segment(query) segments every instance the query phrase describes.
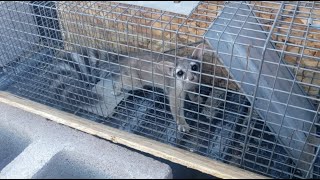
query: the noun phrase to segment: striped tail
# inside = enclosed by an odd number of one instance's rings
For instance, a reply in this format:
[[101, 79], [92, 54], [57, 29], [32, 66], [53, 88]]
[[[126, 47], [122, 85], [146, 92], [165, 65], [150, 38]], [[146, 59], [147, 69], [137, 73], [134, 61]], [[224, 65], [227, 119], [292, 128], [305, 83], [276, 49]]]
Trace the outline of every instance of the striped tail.
[[68, 103], [70, 105], [80, 106], [92, 105], [96, 104], [100, 99], [100, 95], [93, 91], [93, 87], [101, 80], [99, 79], [106, 77], [110, 72], [108, 68], [108, 62], [114, 62], [119, 56], [103, 51], [96, 50], [85, 48], [80, 48], [73, 52], [68, 52], [61, 54], [58, 61], [55, 65], [54, 68], [50, 70], [48, 79], [50, 79], [49, 86], [49, 91], [52, 95], [54, 99], [64, 103]]

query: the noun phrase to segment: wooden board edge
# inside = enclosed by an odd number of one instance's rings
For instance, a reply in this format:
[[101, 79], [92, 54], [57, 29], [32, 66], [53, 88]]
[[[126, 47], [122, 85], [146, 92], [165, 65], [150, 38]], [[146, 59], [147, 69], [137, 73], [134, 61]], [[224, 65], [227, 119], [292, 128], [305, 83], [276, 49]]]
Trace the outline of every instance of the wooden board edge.
[[15, 95], [7, 92], [0, 91], [0, 102], [4, 103], [9, 105], [43, 117], [51, 120], [60, 124], [62, 124], [89, 134], [94, 135], [113, 142], [114, 143], [118, 143], [137, 150], [174, 162], [216, 177], [224, 179], [268, 179], [270, 178], [242, 169], [211, 159], [207, 158], [203, 156], [162, 143], [137, 135], [94, 122], [85, 119], [69, 113], [64, 112], [24, 98]]

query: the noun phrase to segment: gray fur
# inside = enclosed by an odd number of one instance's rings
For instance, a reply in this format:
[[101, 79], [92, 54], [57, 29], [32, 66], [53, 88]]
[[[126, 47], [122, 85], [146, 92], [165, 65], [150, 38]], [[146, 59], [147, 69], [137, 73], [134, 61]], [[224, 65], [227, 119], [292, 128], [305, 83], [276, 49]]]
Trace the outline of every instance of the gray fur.
[[[54, 92], [56, 99], [76, 105], [78, 104], [85, 105], [92, 105], [99, 101], [101, 95], [92, 92], [92, 88], [99, 82], [100, 78], [104, 78], [112, 73], [112, 77], [114, 80], [114, 94], [117, 95], [121, 94], [123, 90], [134, 90], [143, 88], [145, 86], [151, 86], [161, 88], [169, 98], [170, 108], [174, 118], [177, 123], [179, 131], [188, 132], [190, 128], [185, 120], [183, 108], [183, 103], [186, 96], [186, 91], [193, 91], [199, 86], [200, 64], [195, 60], [202, 60], [202, 53], [201, 49], [203, 46], [201, 43], [188, 59], [184, 58], [175, 60], [174, 58], [168, 55], [155, 53], [146, 52], [130, 54], [130, 57], [118, 56], [110, 51], [96, 50], [85, 48], [78, 49], [74, 52], [63, 53], [59, 62], [54, 67], [50, 74], [52, 81], [50, 84], [50, 92]], [[198, 97], [189, 93], [190, 100], [197, 101]], [[197, 67], [195, 72], [192, 70], [192, 66]], [[178, 71], [183, 71], [181, 76]]]

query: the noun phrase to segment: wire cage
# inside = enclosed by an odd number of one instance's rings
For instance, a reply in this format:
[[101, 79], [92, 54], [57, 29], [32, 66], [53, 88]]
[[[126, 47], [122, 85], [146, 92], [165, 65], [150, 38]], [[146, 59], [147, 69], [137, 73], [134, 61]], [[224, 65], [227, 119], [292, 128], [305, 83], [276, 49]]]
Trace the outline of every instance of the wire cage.
[[[0, 89], [31, 100], [99, 123], [103, 126], [110, 126], [182, 149], [272, 178], [320, 178], [318, 115], [319, 110], [320, 76], [319, 63], [320, 57], [320, 3], [313, 1], [288, 1], [284, 2], [254, 1], [227, 2], [221, 1], [200, 1], [189, 15], [185, 15], [151, 8], [118, 2], [82, 1], [24, 1], [8, 2], [2, 1], [0, 7]], [[199, 71], [194, 72], [199, 79], [193, 89], [181, 89], [189, 94], [181, 98], [183, 111], [177, 115], [185, 118], [191, 130], [180, 131], [171, 108], [170, 100], [178, 97], [170, 97], [167, 91], [175, 91], [181, 87], [176, 83], [168, 90], [164, 81], [152, 82], [142, 88], [134, 83], [134, 78], [147, 79], [147, 77], [133, 77], [133, 72], [140, 72], [149, 65], [153, 70], [156, 63], [167, 61], [176, 62], [181, 57], [186, 62], [192, 61], [199, 63]], [[112, 55], [117, 60], [142, 61], [150, 64], [141, 65], [139, 69], [127, 69], [127, 75], [131, 80], [131, 87], [119, 95], [114, 94], [114, 80], [109, 69], [117, 64], [110, 61]], [[97, 53], [104, 52], [107, 56], [96, 56], [95, 61], [91, 61], [90, 53], [85, 53], [83, 47]], [[178, 81], [177, 66], [173, 66], [173, 73], [164, 78], [171, 78], [173, 83]], [[195, 52], [200, 52], [200, 58], [194, 59], [190, 56]]]

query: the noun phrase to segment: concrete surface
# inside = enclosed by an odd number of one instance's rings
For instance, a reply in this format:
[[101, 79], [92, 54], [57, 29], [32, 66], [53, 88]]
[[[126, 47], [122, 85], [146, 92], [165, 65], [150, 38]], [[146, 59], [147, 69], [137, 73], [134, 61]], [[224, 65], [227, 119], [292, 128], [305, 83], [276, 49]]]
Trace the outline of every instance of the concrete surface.
[[107, 141], [53, 122], [31, 113], [0, 103], [0, 179], [15, 178], [117, 178], [172, 178], [172, 170], [170, 166], [154, 159]]

